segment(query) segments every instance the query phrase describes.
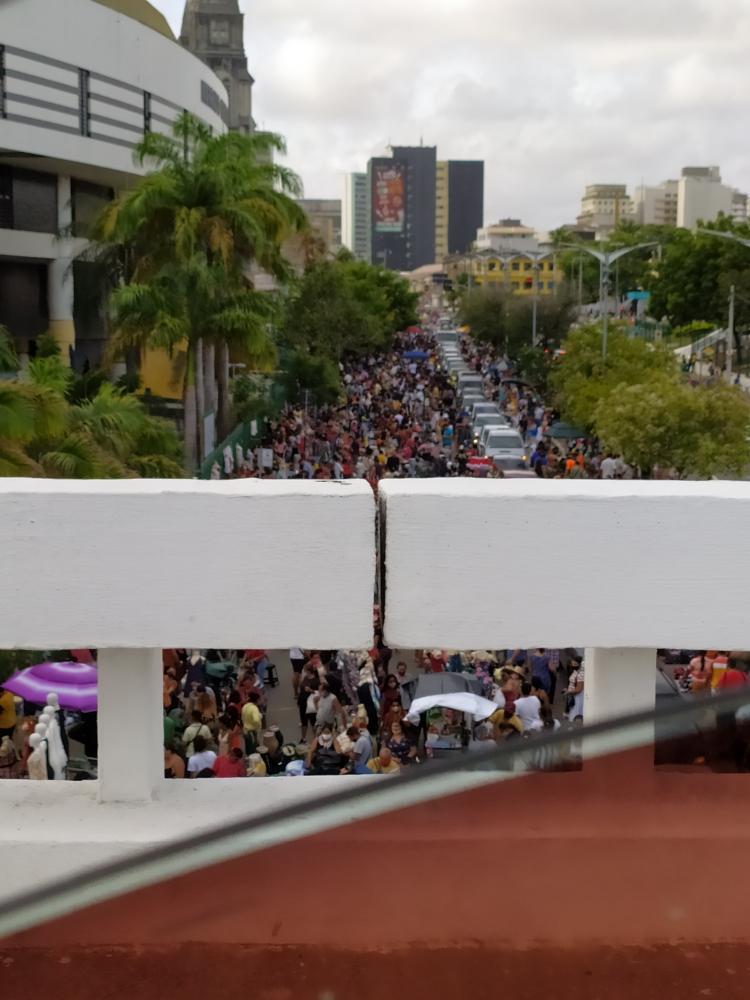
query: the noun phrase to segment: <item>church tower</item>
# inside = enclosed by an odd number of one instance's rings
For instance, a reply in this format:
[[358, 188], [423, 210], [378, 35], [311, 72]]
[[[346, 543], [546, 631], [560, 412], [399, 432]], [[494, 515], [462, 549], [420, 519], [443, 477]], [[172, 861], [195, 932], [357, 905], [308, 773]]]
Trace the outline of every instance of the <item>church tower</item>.
[[244, 16], [239, 9], [239, 0], [187, 0], [184, 12], [180, 43], [208, 65], [224, 83], [229, 95], [229, 129], [249, 134], [254, 131], [255, 125], [252, 115], [252, 89], [254, 81], [248, 69], [243, 36]]

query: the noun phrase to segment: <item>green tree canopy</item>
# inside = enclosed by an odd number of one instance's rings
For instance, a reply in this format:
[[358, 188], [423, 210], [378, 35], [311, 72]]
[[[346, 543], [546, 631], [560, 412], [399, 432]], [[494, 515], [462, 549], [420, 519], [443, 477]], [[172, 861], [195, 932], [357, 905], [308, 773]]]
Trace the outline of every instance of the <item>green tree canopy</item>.
[[564, 353], [556, 364], [550, 380], [556, 403], [565, 419], [577, 426], [590, 430], [594, 428], [597, 408], [618, 385], [639, 385], [659, 373], [670, 377], [677, 371], [677, 365], [674, 356], [665, 346], [649, 344], [641, 339], [629, 337], [616, 327], [610, 330], [608, 341], [608, 352], [606, 360], [602, 357], [601, 330], [598, 324], [572, 330], [564, 342]]
[[[528, 296], [515, 296], [496, 286], [488, 285], [468, 290], [461, 298], [459, 313], [461, 322], [469, 326], [473, 336], [479, 340], [492, 344], [497, 350], [517, 360], [531, 347], [533, 321], [532, 317], [533, 303]], [[537, 302], [537, 345], [543, 348], [554, 348], [558, 346], [569, 328], [573, 315], [572, 305], [569, 299], [563, 296], [540, 296]]]
[[750, 426], [750, 405], [741, 390], [723, 384], [696, 388], [668, 374], [651, 374], [644, 382], [637, 384], [620, 383], [597, 405], [594, 422], [596, 433], [604, 446], [649, 474], [653, 466], [677, 470], [681, 475], [701, 478], [744, 475], [750, 465], [750, 448], [747, 437]]

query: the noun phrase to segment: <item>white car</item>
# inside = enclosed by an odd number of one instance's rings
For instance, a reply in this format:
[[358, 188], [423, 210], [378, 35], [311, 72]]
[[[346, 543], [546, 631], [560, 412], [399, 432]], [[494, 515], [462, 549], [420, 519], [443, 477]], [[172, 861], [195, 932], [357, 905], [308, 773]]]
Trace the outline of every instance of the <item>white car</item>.
[[518, 468], [526, 467], [528, 457], [526, 448], [519, 432], [510, 427], [504, 428], [494, 428], [487, 436], [481, 453], [486, 457], [493, 459], [500, 468], [506, 468], [506, 462], [517, 463]]

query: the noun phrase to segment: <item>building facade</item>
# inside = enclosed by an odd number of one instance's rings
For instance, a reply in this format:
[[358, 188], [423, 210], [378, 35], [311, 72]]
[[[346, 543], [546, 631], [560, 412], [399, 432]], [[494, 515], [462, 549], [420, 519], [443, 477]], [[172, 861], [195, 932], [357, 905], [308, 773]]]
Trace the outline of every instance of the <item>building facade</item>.
[[447, 231], [448, 253], [465, 253], [471, 249], [478, 229], [484, 224], [484, 161], [447, 161]]
[[656, 186], [641, 185], [636, 188], [633, 201], [634, 209], [634, 220], [643, 225], [665, 225], [676, 226], [678, 217], [679, 182], [675, 180], [667, 180]]
[[7, 0], [0, 13], [0, 135], [0, 322], [8, 327], [22, 358], [34, 355], [37, 337], [49, 330], [76, 368], [99, 363], [106, 336], [103, 308], [91, 291], [90, 273], [76, 259], [86, 246], [87, 226], [115, 192], [127, 187], [146, 171], [132, 160], [135, 145], [148, 130], [169, 134], [177, 114], [188, 111], [217, 132], [224, 131], [228, 113], [226, 89], [215, 74], [178, 44], [163, 17], [146, 0], [66, 0], [66, 4], [51, 4], [44, 0]]
[[677, 226], [693, 229], [700, 222], [709, 223], [722, 214], [733, 218], [737, 212], [739, 218], [747, 218], [747, 198], [736, 190], [723, 183], [719, 166], [683, 168], [678, 184], [678, 199]]
[[373, 263], [384, 263], [391, 268], [409, 271], [441, 261], [451, 254], [466, 252], [472, 247], [476, 232], [482, 223], [484, 210], [484, 165], [482, 161], [438, 161], [436, 147], [392, 147], [392, 156], [372, 159], [368, 167], [371, 226], [371, 251]]
[[251, 133], [256, 129], [252, 114], [252, 90], [254, 81], [249, 71], [244, 44], [244, 17], [239, 7], [239, 0], [187, 0], [184, 13], [180, 40], [181, 44], [211, 68], [223, 83], [229, 96], [229, 129], [247, 134]]
[[539, 249], [539, 242], [535, 230], [522, 224], [521, 220], [508, 218], [486, 227], [479, 228], [476, 233], [475, 246], [476, 251], [487, 250], [508, 252], [513, 251], [523, 252], [528, 251], [535, 251]]
[[342, 248], [342, 202], [337, 199], [299, 199], [298, 204], [304, 209], [314, 233], [325, 243], [326, 251], [331, 254], [336, 254]]
[[447, 259], [445, 269], [448, 276], [455, 283], [463, 279], [469, 287], [486, 286], [497, 288], [513, 295], [529, 297], [554, 295], [560, 287], [565, 277], [563, 269], [558, 264], [557, 257], [553, 254], [542, 256], [537, 252], [532, 257], [521, 251], [498, 251], [487, 249], [460, 255], [452, 255]]
[[341, 205], [341, 242], [357, 259], [369, 262], [371, 257], [370, 238], [370, 199], [367, 173], [357, 172], [344, 175], [343, 195]]
[[587, 186], [581, 202], [581, 208], [577, 221], [578, 227], [595, 232], [597, 240], [606, 240], [621, 221], [632, 220], [634, 216], [633, 204], [625, 184], [593, 184]]

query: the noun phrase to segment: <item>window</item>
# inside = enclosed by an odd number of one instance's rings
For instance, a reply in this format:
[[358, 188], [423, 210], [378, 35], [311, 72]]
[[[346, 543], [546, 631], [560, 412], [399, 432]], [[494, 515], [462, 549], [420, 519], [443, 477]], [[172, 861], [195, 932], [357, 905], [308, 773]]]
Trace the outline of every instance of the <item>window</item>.
[[515, 271], [519, 271], [520, 269], [520, 264], [517, 262], [513, 262], [512, 265], [512, 270]]
[[523, 270], [525, 271], [529, 271], [533, 268], [531, 262], [525, 262], [524, 265]]
[[549, 261], [547, 265], [547, 269], [550, 271], [553, 271], [555, 266], [553, 261]]
[[488, 270], [491, 271], [496, 271], [497, 269], [497, 261], [491, 260], [488, 265]]
[[114, 193], [112, 189], [79, 180], [73, 179], [71, 183], [72, 216], [73, 234], [77, 237], [87, 237], [90, 227], [106, 204], [113, 199]]
[[12, 183], [12, 229], [48, 233], [56, 233], [58, 228], [57, 196], [57, 177], [54, 175], [14, 169]]
[[555, 282], [553, 281], [549, 281], [548, 280], [547, 285], [548, 290], [554, 290], [555, 288]]
[[228, 45], [230, 40], [230, 35], [229, 22], [224, 19], [212, 19], [210, 23], [209, 36], [211, 44], [217, 46]]

